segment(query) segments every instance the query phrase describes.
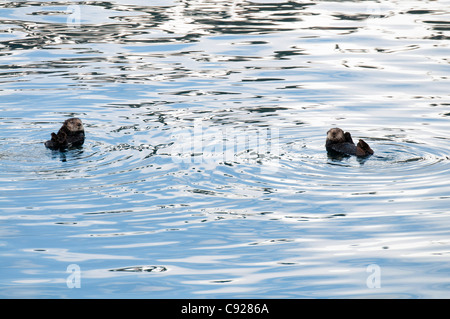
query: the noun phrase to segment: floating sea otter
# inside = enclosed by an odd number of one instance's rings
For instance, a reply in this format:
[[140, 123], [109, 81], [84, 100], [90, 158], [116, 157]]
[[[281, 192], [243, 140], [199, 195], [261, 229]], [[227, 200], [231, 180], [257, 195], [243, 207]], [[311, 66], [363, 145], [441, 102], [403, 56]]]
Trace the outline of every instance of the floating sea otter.
[[326, 147], [327, 151], [332, 155], [354, 155], [360, 157], [371, 155], [374, 153], [373, 151], [367, 143], [361, 139], [359, 141], [357, 145], [355, 145], [349, 132], [345, 132], [339, 128], [332, 128], [327, 132]]
[[65, 121], [63, 125], [59, 130], [57, 134], [51, 132], [51, 140], [46, 141], [45, 144], [46, 147], [53, 150], [62, 150], [73, 147], [77, 147], [83, 145], [85, 137], [84, 128], [82, 123], [79, 118], [70, 118]]

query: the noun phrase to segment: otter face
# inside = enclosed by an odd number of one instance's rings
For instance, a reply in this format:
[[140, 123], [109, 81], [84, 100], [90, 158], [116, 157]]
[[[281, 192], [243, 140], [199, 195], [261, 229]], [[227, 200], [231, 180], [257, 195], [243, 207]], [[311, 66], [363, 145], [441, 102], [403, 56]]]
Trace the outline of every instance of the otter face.
[[70, 118], [64, 122], [64, 124], [70, 132], [82, 132], [84, 131], [84, 127], [80, 119], [76, 118]]
[[327, 140], [328, 140], [334, 143], [343, 143], [346, 141], [345, 137], [344, 132], [342, 129], [338, 128], [331, 128], [327, 133]]

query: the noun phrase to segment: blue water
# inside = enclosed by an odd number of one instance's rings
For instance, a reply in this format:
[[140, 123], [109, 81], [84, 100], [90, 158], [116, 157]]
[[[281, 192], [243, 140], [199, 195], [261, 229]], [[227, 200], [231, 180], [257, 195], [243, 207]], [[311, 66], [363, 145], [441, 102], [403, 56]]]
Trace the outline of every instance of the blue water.
[[[95, 2], [22, 1], [0, 3], [0, 298], [450, 298], [450, 112], [449, 77], [450, 1], [317, 1], [304, 3], [293, 1], [165, 1], [120, 0]], [[337, 126], [368, 142], [376, 153], [368, 159], [328, 157], [324, 146], [327, 129]], [[46, 149], [43, 144], [69, 116], [83, 119], [87, 140], [81, 149], [57, 152]]]

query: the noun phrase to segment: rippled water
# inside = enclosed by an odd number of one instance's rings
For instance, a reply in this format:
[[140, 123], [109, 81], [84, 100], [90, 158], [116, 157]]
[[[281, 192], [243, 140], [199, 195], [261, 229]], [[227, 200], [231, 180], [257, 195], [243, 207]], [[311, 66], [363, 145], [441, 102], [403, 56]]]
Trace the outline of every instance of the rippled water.
[[[0, 3], [0, 86], [1, 102], [0, 141], [0, 295], [4, 298], [269, 298], [340, 297], [450, 298], [450, 134], [449, 61], [450, 1], [229, 1], [156, 1], [120, 0], [85, 2], [31, 1], [4, 2]], [[324, 146], [327, 129], [337, 126], [351, 132], [355, 139], [364, 138], [376, 152], [369, 159], [328, 158]], [[46, 150], [43, 144], [66, 118], [79, 116], [85, 124], [87, 140], [82, 148], [61, 152]]]

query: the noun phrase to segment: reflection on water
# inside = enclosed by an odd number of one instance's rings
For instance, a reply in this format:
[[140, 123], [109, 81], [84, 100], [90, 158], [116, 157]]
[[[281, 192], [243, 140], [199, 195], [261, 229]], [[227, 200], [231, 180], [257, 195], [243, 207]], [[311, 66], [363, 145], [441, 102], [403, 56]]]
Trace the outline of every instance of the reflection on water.
[[[257, 298], [342, 297], [448, 297], [450, 166], [448, 123], [449, 119], [449, 9], [447, 1], [313, 1], [165, 1], [120, 0], [95, 2], [5, 2], [0, 5], [0, 76], [2, 103], [0, 127], [0, 195], [1, 297], [13, 297], [129, 297], [164, 298], [217, 297]], [[324, 145], [327, 129], [338, 126], [367, 141], [376, 153], [368, 159], [327, 157]], [[67, 117], [82, 117], [88, 138], [82, 148], [55, 153], [42, 145]], [[81, 288], [69, 288], [66, 283], [68, 265], [79, 265]], [[381, 287], [371, 287], [367, 282], [374, 264], [381, 269]]]

